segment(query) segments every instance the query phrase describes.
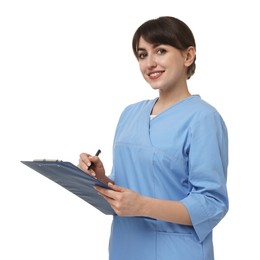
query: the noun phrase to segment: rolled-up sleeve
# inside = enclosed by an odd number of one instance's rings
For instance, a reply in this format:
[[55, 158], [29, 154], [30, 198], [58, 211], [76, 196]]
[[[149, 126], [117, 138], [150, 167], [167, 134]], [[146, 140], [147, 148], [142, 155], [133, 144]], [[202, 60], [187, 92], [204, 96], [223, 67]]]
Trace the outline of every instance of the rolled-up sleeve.
[[200, 241], [203, 241], [212, 230], [220, 221], [224, 217], [228, 210], [228, 197], [226, 184], [227, 180], [228, 154], [228, 135], [225, 123], [217, 111], [204, 115], [200, 115], [190, 128], [189, 135], [189, 182], [191, 187], [189, 195], [181, 201], [188, 210], [194, 228]]

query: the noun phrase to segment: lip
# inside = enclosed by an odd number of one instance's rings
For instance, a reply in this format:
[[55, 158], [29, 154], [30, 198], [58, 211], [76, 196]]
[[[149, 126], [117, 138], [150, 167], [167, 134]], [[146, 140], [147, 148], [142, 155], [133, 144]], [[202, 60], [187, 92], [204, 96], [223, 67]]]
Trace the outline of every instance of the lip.
[[165, 72], [163, 71], [154, 71], [150, 72], [147, 74], [148, 76], [151, 80], [155, 80], [159, 78], [160, 76], [161, 78], [161, 75]]

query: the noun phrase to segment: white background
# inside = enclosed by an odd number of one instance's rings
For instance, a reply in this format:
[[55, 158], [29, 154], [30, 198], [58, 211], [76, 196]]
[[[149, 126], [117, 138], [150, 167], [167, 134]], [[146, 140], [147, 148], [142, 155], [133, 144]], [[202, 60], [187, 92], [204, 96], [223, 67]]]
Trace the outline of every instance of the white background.
[[189, 1], [159, 0], [139, 1], [101, 0], [97, 1], [61, 0], [30, 1], [1, 0], [0, 5], [0, 116], [0, 167], [0, 260], [21, 259], [33, 260], [52, 259], [107, 259], [111, 217], [104, 215], [74, 195], [20, 163], [20, 160], [31, 160], [37, 158], [47, 158], [67, 160], [77, 164], [79, 155], [83, 151], [95, 153], [98, 148], [102, 150], [101, 157], [109, 173], [111, 167], [113, 137], [118, 117], [125, 106], [136, 101], [153, 98], [158, 95], [143, 80], [131, 49], [132, 36], [137, 27], [146, 20], [164, 15], [174, 16], [186, 22], [194, 33], [197, 44], [197, 71], [188, 83], [192, 94], [197, 94], [217, 108], [222, 115], [229, 129], [230, 149], [230, 158], [228, 182], [230, 201], [230, 210], [227, 215], [214, 230], [215, 253], [217, 260], [244, 259], [260, 259], [259, 244], [259, 199], [258, 187], [259, 183], [259, 98], [257, 94], [259, 87], [259, 29], [260, 19], [256, 1], [250, 0]]

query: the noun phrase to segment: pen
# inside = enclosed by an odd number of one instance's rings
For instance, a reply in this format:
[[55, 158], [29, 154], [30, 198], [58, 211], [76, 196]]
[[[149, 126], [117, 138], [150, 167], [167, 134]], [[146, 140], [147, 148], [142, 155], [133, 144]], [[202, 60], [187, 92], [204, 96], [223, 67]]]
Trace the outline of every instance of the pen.
[[[98, 156], [101, 152], [100, 148], [96, 153], [95, 156]], [[88, 166], [88, 170], [90, 170], [93, 165], [93, 163], [92, 163]]]

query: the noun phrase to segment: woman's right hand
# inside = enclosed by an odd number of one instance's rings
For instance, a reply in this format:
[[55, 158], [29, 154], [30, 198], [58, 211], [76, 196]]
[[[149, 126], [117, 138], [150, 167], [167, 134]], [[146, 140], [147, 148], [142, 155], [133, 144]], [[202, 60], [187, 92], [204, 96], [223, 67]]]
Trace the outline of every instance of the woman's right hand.
[[[90, 175], [97, 179], [103, 183], [107, 185], [110, 183], [114, 184], [114, 181], [105, 175], [105, 170], [102, 162], [98, 156], [93, 156], [89, 154], [85, 153], [81, 153], [80, 156], [79, 163], [78, 167], [85, 172]], [[90, 165], [92, 165], [90, 169], [88, 169]]]
[[[105, 170], [102, 162], [98, 156], [93, 156], [87, 153], [81, 153], [80, 156], [78, 167], [85, 172], [90, 175], [98, 179], [103, 179], [105, 176]], [[92, 165], [90, 169], [88, 169], [91, 164], [93, 164]]]

